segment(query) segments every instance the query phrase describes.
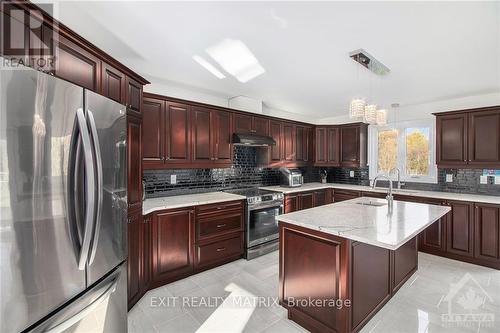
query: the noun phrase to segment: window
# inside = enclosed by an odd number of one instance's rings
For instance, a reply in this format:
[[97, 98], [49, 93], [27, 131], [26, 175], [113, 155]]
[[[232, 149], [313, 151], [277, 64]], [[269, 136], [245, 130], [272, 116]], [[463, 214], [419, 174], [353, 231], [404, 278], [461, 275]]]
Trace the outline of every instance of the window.
[[374, 179], [376, 175], [383, 173], [388, 175], [392, 169], [399, 168], [401, 172], [401, 180], [412, 182], [416, 182], [437, 183], [437, 169], [435, 163], [434, 121], [430, 120], [421, 120], [417, 121], [405, 122], [395, 124], [390, 124], [383, 127], [369, 126], [369, 170], [370, 180]]

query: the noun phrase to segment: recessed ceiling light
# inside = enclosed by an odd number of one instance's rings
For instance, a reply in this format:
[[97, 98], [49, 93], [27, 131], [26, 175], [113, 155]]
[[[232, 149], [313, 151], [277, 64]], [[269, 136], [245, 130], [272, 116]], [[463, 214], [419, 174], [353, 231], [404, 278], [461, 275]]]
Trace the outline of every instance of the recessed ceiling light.
[[215, 76], [220, 79], [224, 79], [225, 77], [226, 76], [222, 73], [216, 68], [211, 64], [200, 56], [196, 55], [195, 54], [192, 58], [199, 64], [206, 69]]
[[224, 40], [213, 46], [206, 49], [206, 51], [224, 70], [233, 76], [239, 81], [243, 83], [248, 81], [264, 73], [265, 69], [262, 67], [257, 59], [245, 44], [241, 40], [225, 39]]

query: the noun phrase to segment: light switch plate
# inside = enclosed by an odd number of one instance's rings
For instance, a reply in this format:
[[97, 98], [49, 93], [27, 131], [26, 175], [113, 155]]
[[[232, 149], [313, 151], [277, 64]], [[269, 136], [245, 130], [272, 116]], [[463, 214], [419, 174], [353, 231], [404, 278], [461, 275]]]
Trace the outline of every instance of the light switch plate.
[[175, 184], [177, 183], [176, 176], [177, 175], [171, 175], [170, 178], [170, 184]]
[[495, 176], [495, 182], [494, 180], [495, 185], [500, 185], [500, 176]]
[[453, 174], [446, 174], [446, 182], [453, 182]]
[[488, 176], [483, 175], [481, 176], [480, 177], [480, 184], [487, 184], [488, 182]]
[[351, 170], [349, 173], [349, 175], [352, 179], [354, 176], [354, 171]]

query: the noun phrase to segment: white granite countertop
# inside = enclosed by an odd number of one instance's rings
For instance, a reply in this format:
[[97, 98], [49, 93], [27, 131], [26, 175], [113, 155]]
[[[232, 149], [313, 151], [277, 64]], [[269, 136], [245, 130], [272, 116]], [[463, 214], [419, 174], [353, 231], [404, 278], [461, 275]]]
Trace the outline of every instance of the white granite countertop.
[[[452, 200], [474, 202], [481, 203], [500, 204], [500, 196], [488, 195], [457, 193], [433, 191], [408, 190], [404, 189], [400, 190], [393, 189], [393, 193], [395, 194], [418, 197], [435, 198], [437, 199]], [[320, 183], [306, 183], [300, 187], [292, 188], [277, 186], [260, 187], [264, 189], [280, 192], [285, 194], [327, 188], [342, 189], [349, 190], [370, 192], [387, 193], [387, 189], [383, 188], [379, 188], [373, 189], [369, 186], [351, 185], [347, 184], [331, 183], [324, 184]]]
[[[387, 200], [374, 198], [363, 197], [303, 210], [278, 216], [279, 221], [296, 225], [376, 246], [392, 250], [396, 249], [417, 235], [428, 226], [450, 211], [450, 207], [398, 201], [394, 201], [392, 214], [388, 214]], [[370, 202], [375, 203], [383, 203], [383, 206], [366, 205]]]
[[210, 192], [206, 193], [183, 195], [146, 199], [143, 203], [143, 216], [158, 210], [178, 208], [223, 202], [247, 199], [243, 196], [222, 192]]

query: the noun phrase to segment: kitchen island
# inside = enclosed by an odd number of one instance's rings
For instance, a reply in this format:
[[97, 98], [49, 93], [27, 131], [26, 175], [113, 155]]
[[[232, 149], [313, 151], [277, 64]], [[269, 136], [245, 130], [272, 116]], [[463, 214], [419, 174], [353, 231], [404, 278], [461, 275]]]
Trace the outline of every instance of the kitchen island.
[[450, 211], [449, 207], [399, 201], [394, 201], [391, 213], [386, 199], [359, 198], [300, 211], [279, 216], [280, 244], [280, 279], [279, 292], [280, 302], [288, 311], [288, 318], [312, 332], [358, 332], [369, 320], [397, 291], [418, 268], [417, 244], [417, 234]]

